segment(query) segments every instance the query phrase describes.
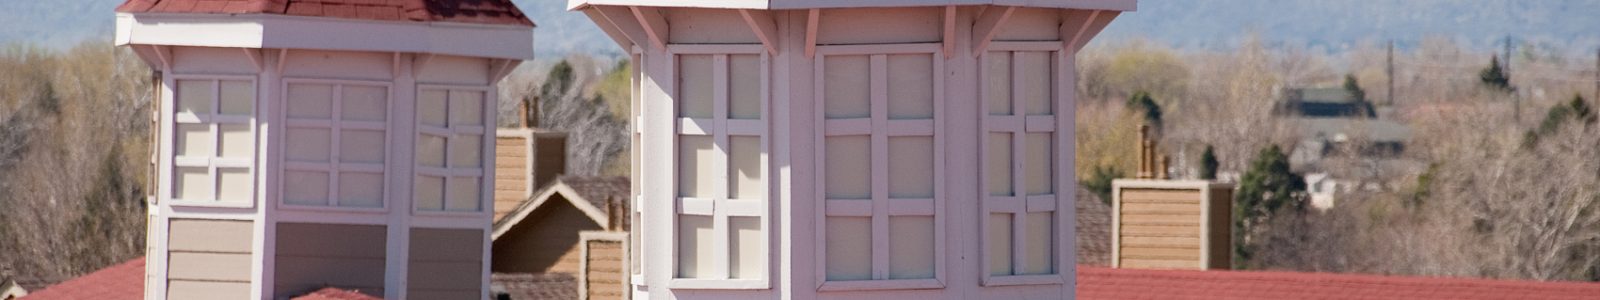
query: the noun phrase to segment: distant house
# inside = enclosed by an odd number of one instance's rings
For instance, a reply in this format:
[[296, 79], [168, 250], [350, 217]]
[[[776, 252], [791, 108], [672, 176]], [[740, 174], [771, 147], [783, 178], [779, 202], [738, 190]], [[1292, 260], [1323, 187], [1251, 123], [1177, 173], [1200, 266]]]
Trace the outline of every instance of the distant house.
[[[1377, 159], [1381, 168], [1405, 168], [1415, 164], [1399, 159], [1413, 133], [1409, 126], [1389, 119], [1390, 115], [1386, 109], [1374, 107], [1371, 102], [1360, 98], [1343, 88], [1298, 88], [1287, 90], [1274, 109], [1274, 113], [1289, 120], [1298, 128], [1301, 139], [1290, 153], [1290, 163], [1296, 171], [1305, 172], [1313, 207], [1325, 209], [1333, 206], [1338, 194], [1354, 190], [1364, 183], [1337, 177], [1329, 172], [1326, 164], [1330, 158], [1346, 158]], [[1362, 188], [1375, 188], [1382, 185], [1369, 185]]]

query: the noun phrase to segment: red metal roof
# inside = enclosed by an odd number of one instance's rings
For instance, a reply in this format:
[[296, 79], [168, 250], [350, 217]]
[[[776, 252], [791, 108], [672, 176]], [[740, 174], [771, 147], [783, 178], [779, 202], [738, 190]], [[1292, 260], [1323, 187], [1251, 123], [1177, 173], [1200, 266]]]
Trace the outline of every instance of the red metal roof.
[[300, 296], [292, 298], [291, 300], [382, 300], [382, 298], [368, 295], [352, 290], [345, 290], [331, 287], [328, 287]]
[[1076, 293], [1079, 299], [1401, 299], [1413, 300], [1442, 299], [1463, 300], [1494, 299], [1600, 299], [1600, 283], [1552, 282], [1451, 278], [1407, 277], [1316, 273], [1233, 271], [1141, 270], [1078, 266]]
[[68, 300], [86, 299], [109, 300], [135, 300], [143, 298], [144, 290], [145, 258], [142, 257], [108, 267], [80, 277], [62, 282], [28, 294], [21, 298], [27, 300], [51, 300], [55, 299]]
[[509, 0], [128, 0], [115, 10], [124, 13], [183, 13], [206, 14], [266, 14], [390, 21], [442, 22], [534, 26], [533, 22]]

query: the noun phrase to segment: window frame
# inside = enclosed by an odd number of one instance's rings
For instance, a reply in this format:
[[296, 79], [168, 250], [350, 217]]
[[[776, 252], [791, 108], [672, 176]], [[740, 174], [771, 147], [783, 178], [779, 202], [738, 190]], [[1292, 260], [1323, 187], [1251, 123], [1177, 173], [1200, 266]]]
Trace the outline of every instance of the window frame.
[[[678, 57], [682, 55], [713, 55], [713, 116], [710, 120], [681, 117], [675, 104], [668, 116], [674, 125], [671, 134], [671, 160], [666, 163], [675, 175], [679, 172], [680, 137], [684, 135], [712, 136], [714, 147], [724, 150], [713, 156], [713, 162], [712, 197], [706, 200], [679, 196], [679, 177], [674, 175], [669, 183], [672, 191], [670, 198], [674, 209], [670, 214], [672, 227], [666, 231], [670, 233], [669, 289], [738, 290], [756, 290], [769, 289], [772, 271], [771, 203], [773, 196], [771, 132], [772, 108], [772, 56], [761, 44], [740, 44], [694, 45], [679, 44], [667, 46], [667, 57], [673, 60], [669, 65], [674, 101], [678, 101], [681, 94]], [[730, 209], [759, 212], [754, 216], [745, 213], [731, 216], [718, 206], [728, 206], [729, 196], [728, 160], [730, 155], [731, 136], [759, 136], [763, 197], [753, 204]], [[712, 258], [721, 258], [714, 262], [710, 278], [679, 278], [680, 216], [692, 211], [698, 216], [708, 211], [712, 218], [713, 253], [723, 253]], [[761, 118], [757, 120], [745, 119], [729, 119], [730, 98], [729, 55], [759, 55], [761, 67]], [[757, 217], [760, 224], [761, 271], [758, 278], [739, 279], [727, 278], [732, 266], [728, 238], [729, 231], [728, 219], [734, 217]], [[738, 128], [738, 132], [730, 132], [730, 128]]]
[[644, 210], [642, 156], [641, 148], [644, 139], [643, 120], [644, 60], [646, 56], [642, 48], [635, 46], [630, 49], [630, 113], [629, 117], [630, 157], [630, 169], [629, 214], [632, 219], [629, 222], [629, 233], [628, 264], [631, 268], [628, 275], [632, 286], [648, 286], [645, 276], [647, 264], [642, 250], [647, 244], [647, 238], [642, 227], [647, 215]]
[[[813, 104], [815, 171], [814, 186], [817, 204], [814, 213], [815, 289], [820, 292], [921, 289], [945, 288], [948, 227], [945, 212], [945, 142], [945, 81], [944, 66], [947, 61], [941, 43], [885, 44], [817, 46], [813, 62]], [[836, 131], [843, 135], [860, 135], [865, 132], [869, 137], [873, 175], [871, 205], [831, 208], [827, 205], [826, 138]], [[862, 209], [872, 220], [873, 280], [831, 281], [827, 279], [827, 220], [830, 214], [860, 217]], [[888, 56], [898, 54], [925, 54], [931, 56], [933, 72], [933, 110], [931, 119], [891, 121], [888, 115]], [[928, 136], [933, 138], [934, 171], [932, 199], [891, 199], [888, 192], [888, 141], [890, 136]], [[826, 57], [836, 55], [864, 55], [869, 57], [870, 101], [870, 117], [829, 121], [825, 112], [825, 71]], [[889, 219], [893, 216], [929, 216], [934, 218], [934, 277], [924, 279], [889, 279]], [[895, 200], [931, 200], [928, 207], [894, 208], [889, 204]], [[889, 123], [902, 123], [910, 126], [894, 125]]]
[[[254, 208], [260, 197], [261, 185], [259, 179], [261, 144], [259, 119], [261, 114], [260, 79], [255, 75], [187, 74], [171, 74], [164, 79], [170, 90], [164, 97], [161, 112], [165, 119], [161, 121], [164, 139], [160, 141], [163, 150], [161, 157], [164, 161], [160, 166], [164, 179], [161, 184], [164, 191], [157, 196], [170, 206], [232, 208]], [[177, 128], [179, 124], [201, 124], [208, 125], [211, 141], [212, 157], [180, 158], [177, 154]], [[212, 100], [210, 104], [212, 111], [204, 115], [181, 115], [178, 111], [180, 92], [179, 81], [202, 80], [211, 82]], [[251, 179], [250, 199], [242, 202], [225, 202], [217, 198], [218, 167], [229, 168], [245, 168]], [[212, 198], [205, 200], [180, 199], [175, 196], [178, 179], [177, 168], [190, 168], [205, 167], [211, 183]], [[247, 117], [221, 116], [221, 81], [247, 81], [250, 87], [251, 112]], [[250, 130], [252, 154], [245, 158], [223, 158], [218, 155], [221, 132], [218, 125], [248, 125]]]
[[[305, 211], [330, 211], [368, 213], [387, 213], [393, 200], [389, 189], [392, 184], [390, 163], [395, 159], [393, 113], [396, 109], [394, 83], [388, 81], [285, 77], [281, 79], [280, 108], [274, 112], [275, 118], [283, 124], [282, 142], [288, 142], [288, 129], [295, 128], [329, 129], [330, 138], [329, 161], [325, 163], [295, 162], [288, 159], [287, 153], [281, 154], [277, 161], [278, 191], [277, 205], [279, 209]], [[345, 127], [346, 121], [341, 120], [342, 88], [348, 85], [378, 87], [384, 87], [386, 95], [384, 115], [385, 121], [348, 121], [356, 124], [367, 123], [351, 127]], [[294, 84], [318, 84], [329, 85], [332, 90], [329, 117], [326, 121], [308, 119], [296, 120], [289, 117], [289, 87]], [[384, 163], [347, 163], [339, 161], [340, 131], [347, 129], [359, 130], [383, 130]], [[379, 207], [339, 206], [339, 174], [343, 172], [370, 173], [377, 172], [383, 185], [380, 189]], [[309, 205], [288, 203], [286, 195], [287, 183], [281, 178], [291, 171], [327, 172], [329, 177], [327, 205]], [[380, 128], [375, 123], [382, 123]]]
[[[496, 95], [493, 86], [448, 84], [424, 84], [420, 83], [415, 86], [411, 127], [412, 143], [403, 147], [409, 147], [413, 155], [409, 162], [411, 166], [409, 191], [413, 194], [410, 206], [411, 214], [418, 216], [447, 217], [479, 217], [492, 215], [492, 196], [494, 154], [492, 149], [495, 142], [497, 100], [492, 98]], [[415, 195], [416, 177], [421, 176], [441, 176], [445, 178], [442, 189], [445, 194], [444, 203], [449, 201], [450, 178], [455, 177], [474, 176], [462, 174], [474, 174], [470, 168], [456, 168], [450, 166], [450, 141], [453, 136], [472, 129], [453, 129], [450, 123], [448, 93], [452, 91], [470, 91], [483, 93], [483, 102], [480, 107], [481, 113], [479, 128], [480, 141], [479, 146], [480, 164], [475, 175], [479, 177], [477, 211], [424, 210], [420, 209]], [[445, 131], [450, 131], [451, 135], [445, 137], [444, 166], [438, 168], [422, 166], [419, 162], [417, 153], [421, 153], [416, 145], [421, 136], [429, 134], [420, 120], [421, 95], [427, 90], [443, 90], [447, 93], [445, 106], [447, 110], [446, 115]]]
[[[1062, 190], [1074, 188], [1075, 175], [1071, 171], [1075, 159], [1069, 149], [1073, 149], [1075, 137], [1072, 92], [1071, 86], [1076, 82], [1076, 75], [1068, 71], [1075, 62], [1062, 43], [1054, 41], [1036, 42], [994, 42], [978, 59], [978, 96], [979, 108], [976, 113], [981, 128], [978, 135], [979, 153], [978, 183], [979, 189], [979, 269], [982, 286], [1060, 285], [1070, 282], [1068, 271], [1073, 269], [1063, 240], [1052, 240], [1053, 274], [991, 275], [989, 223], [993, 213], [1012, 213], [1011, 248], [1013, 273], [1026, 263], [1025, 252], [1029, 244], [1026, 236], [1027, 214], [1035, 212], [1052, 212], [1052, 239], [1066, 239], [1072, 215], [1070, 209], [1076, 193]], [[1027, 116], [1025, 103], [1017, 102], [1015, 90], [1020, 86], [1014, 52], [1046, 52], [1051, 59], [1050, 70], [1052, 87], [1050, 94], [1052, 111], [1050, 116]], [[1027, 133], [1050, 133], [1053, 141], [1051, 152], [1052, 194], [1028, 196], [1026, 170]], [[1012, 75], [1011, 98], [1007, 101], [1012, 107], [1012, 114], [1007, 116], [992, 116], [989, 112], [988, 85], [989, 61], [991, 52], [1012, 52], [1012, 67], [1008, 68]], [[991, 196], [987, 186], [990, 175], [988, 171], [989, 137], [993, 133], [1011, 134], [1011, 173], [1013, 196]], [[1012, 202], [998, 206], [997, 201]]]

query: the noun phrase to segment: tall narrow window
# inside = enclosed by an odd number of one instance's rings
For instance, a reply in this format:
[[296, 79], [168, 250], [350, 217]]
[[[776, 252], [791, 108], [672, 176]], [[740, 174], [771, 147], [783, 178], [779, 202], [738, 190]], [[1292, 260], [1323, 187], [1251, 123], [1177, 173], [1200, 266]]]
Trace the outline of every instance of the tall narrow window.
[[255, 118], [255, 82], [253, 77], [180, 77], [175, 78], [175, 87], [172, 123], [171, 198], [177, 204], [239, 206], [252, 205], [255, 193], [254, 164], [256, 151]]
[[1057, 232], [1061, 218], [1056, 214], [1061, 200], [1058, 196], [1059, 149], [1067, 147], [1056, 133], [1065, 124], [1055, 116], [1059, 108], [1059, 43], [1041, 43], [997, 44], [994, 49], [1020, 48], [1024, 51], [989, 51], [982, 59], [983, 130], [981, 148], [984, 157], [982, 214], [985, 284], [990, 285], [1061, 283], [1057, 269], [1060, 265]]
[[384, 188], [388, 144], [389, 84], [384, 82], [374, 82], [291, 79], [286, 81], [284, 166], [282, 192], [284, 204], [291, 206], [314, 207], [376, 208], [386, 207]]
[[413, 184], [416, 211], [482, 212], [487, 198], [484, 161], [488, 141], [484, 138], [489, 127], [488, 109], [494, 107], [488, 104], [487, 88], [471, 87], [422, 86], [419, 90], [417, 100], [417, 132], [415, 150], [415, 180]]
[[819, 270], [824, 290], [904, 288], [936, 288], [942, 286], [943, 225], [939, 212], [942, 202], [942, 193], [938, 185], [943, 175], [941, 137], [937, 134], [942, 106], [942, 57], [938, 44], [819, 47], [816, 69], [817, 120], [823, 133], [817, 137], [818, 192], [824, 199], [819, 211], [818, 248], [824, 258]]
[[759, 45], [721, 45], [702, 49], [676, 49], [677, 101], [677, 143], [676, 278], [671, 286], [677, 288], [766, 288], [768, 257], [767, 213], [768, 203], [767, 57]]

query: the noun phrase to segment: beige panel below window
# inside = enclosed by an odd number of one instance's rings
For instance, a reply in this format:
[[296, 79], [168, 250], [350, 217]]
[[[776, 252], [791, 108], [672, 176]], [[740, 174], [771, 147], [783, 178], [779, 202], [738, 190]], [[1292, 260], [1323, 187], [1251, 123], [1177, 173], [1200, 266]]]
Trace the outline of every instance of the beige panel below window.
[[445, 205], [445, 209], [449, 211], [461, 211], [470, 212], [479, 210], [479, 205], [482, 201], [480, 196], [481, 192], [480, 179], [473, 177], [452, 177], [449, 183], [449, 197], [446, 201]]
[[763, 267], [766, 261], [765, 248], [762, 239], [760, 217], [729, 217], [729, 252], [730, 278], [761, 278], [766, 271]]
[[870, 60], [868, 56], [860, 55], [834, 55], [824, 57], [824, 110], [826, 118], [832, 119], [849, 118], [865, 118], [871, 116], [871, 101]]
[[285, 144], [285, 159], [290, 161], [309, 162], [329, 162], [331, 157], [331, 130], [324, 128], [289, 128], [286, 133], [286, 140], [293, 142]]
[[383, 163], [385, 160], [385, 151], [386, 147], [385, 138], [385, 133], [381, 131], [363, 130], [342, 130], [340, 136], [340, 162], [369, 163]]
[[905, 137], [889, 137], [889, 185], [888, 190], [890, 198], [934, 198], [934, 179], [935, 169], [933, 137], [929, 136], [909, 136]]
[[1015, 92], [1016, 103], [1025, 108], [1026, 115], [1048, 115], [1052, 113], [1052, 107], [1051, 103], [1053, 87], [1052, 62], [1051, 52], [1029, 51], [1027, 52], [1015, 52], [1016, 67], [1021, 75], [1018, 79], [1020, 87]]
[[218, 124], [220, 140], [218, 147], [218, 156], [232, 158], [251, 158], [254, 153], [254, 137], [248, 124]]
[[762, 114], [762, 84], [764, 77], [761, 71], [761, 64], [760, 55], [729, 55], [729, 119], [760, 119]]
[[826, 138], [825, 184], [826, 198], [831, 199], [870, 199], [872, 195], [871, 178], [872, 174], [870, 136], [838, 136]]
[[729, 194], [731, 199], [748, 199], [757, 200], [764, 199], [764, 182], [761, 170], [761, 138], [757, 136], [730, 136], [729, 177], [731, 181], [729, 185]]
[[203, 167], [179, 167], [174, 170], [176, 180], [174, 189], [175, 193], [173, 197], [177, 199], [197, 201], [213, 199], [212, 190], [213, 183], [207, 169]]
[[213, 88], [213, 82], [210, 80], [177, 80], [177, 92], [175, 96], [177, 104], [175, 112], [196, 114], [197, 115], [208, 115], [212, 113], [212, 106], [216, 92]]
[[871, 218], [863, 217], [826, 217], [825, 243], [826, 255], [826, 280], [833, 281], [866, 280], [872, 279], [872, 238]]
[[341, 106], [340, 111], [342, 120], [357, 121], [383, 121], [387, 119], [387, 101], [388, 93], [385, 87], [378, 86], [344, 85], [342, 89]]
[[986, 241], [988, 245], [989, 274], [1001, 276], [1013, 274], [1012, 252], [1013, 244], [1012, 231], [1013, 215], [1008, 213], [991, 213], [988, 218], [988, 229], [986, 233]]
[[327, 84], [293, 83], [288, 86], [287, 115], [290, 119], [331, 119], [333, 86]]
[[168, 291], [167, 300], [187, 300], [192, 299], [196, 300], [217, 299], [248, 299], [252, 285], [248, 282], [223, 282], [180, 280], [170, 280], [168, 284]]
[[449, 93], [449, 124], [453, 126], [483, 126], [484, 111], [484, 92], [478, 91], [450, 90]]
[[339, 178], [339, 205], [346, 207], [381, 207], [383, 195], [383, 174], [372, 173], [341, 172]]
[[213, 137], [208, 124], [177, 124], [174, 129], [175, 145], [175, 155], [181, 157], [209, 157], [213, 156]]
[[247, 116], [252, 114], [254, 102], [254, 90], [251, 82], [247, 81], [237, 81], [225, 80], [221, 81], [220, 92], [220, 104], [219, 113], [225, 115]]
[[933, 56], [929, 54], [900, 54], [888, 56], [888, 111], [890, 119], [933, 119], [934, 110], [934, 90], [935, 74], [933, 68]]
[[416, 209], [428, 211], [436, 211], [443, 210], [444, 197], [444, 178], [432, 176], [416, 176], [414, 184], [415, 193]]
[[985, 98], [989, 115], [1013, 115], [1011, 96], [1012, 92], [1011, 53], [1000, 51], [990, 51], [986, 57], [987, 64], [985, 71]]
[[1022, 270], [1018, 270], [1018, 274], [1054, 274], [1053, 249], [1055, 232], [1052, 212], [1028, 212], [1026, 223], [1027, 227], [1027, 247], [1024, 251], [1027, 258], [1026, 265], [1022, 266]]
[[416, 157], [418, 165], [428, 167], [444, 167], [446, 142], [445, 138], [438, 136], [424, 134], [417, 136]]
[[712, 183], [715, 178], [715, 172], [712, 167], [712, 161], [716, 155], [721, 154], [714, 149], [713, 137], [709, 136], [679, 135], [678, 169], [678, 196], [683, 197], [694, 197], [707, 198], [712, 196]]
[[241, 203], [246, 203], [251, 202], [254, 189], [254, 181], [247, 168], [217, 168], [217, 174], [218, 178], [216, 186], [218, 200], [222, 202]]
[[712, 217], [708, 216], [680, 215], [678, 222], [678, 268], [677, 277], [682, 278], [701, 278], [707, 276], [712, 272], [713, 258], [713, 225]]
[[284, 194], [284, 201], [289, 204], [322, 206], [328, 204], [329, 174], [325, 172], [315, 171], [286, 171], [283, 176], [284, 184], [283, 190]]
[[1012, 180], [1012, 133], [989, 133], [987, 141], [988, 145], [985, 162], [987, 179], [986, 188], [990, 196], [1010, 196], [1014, 195]]
[[447, 106], [446, 101], [449, 93], [446, 90], [423, 90], [418, 95], [417, 106], [418, 124], [438, 127], [442, 127], [446, 126], [447, 112]]
[[678, 62], [678, 111], [677, 116], [691, 118], [713, 118], [714, 102], [715, 97], [713, 55], [678, 55]]
[[1026, 133], [1026, 150], [1025, 175], [1027, 179], [1027, 195], [1041, 195], [1052, 194], [1054, 181], [1053, 173], [1054, 167], [1053, 156], [1054, 142], [1052, 133]]
[[933, 216], [892, 216], [889, 222], [890, 254], [890, 279], [920, 279], [933, 278], [935, 273], [935, 224]]

